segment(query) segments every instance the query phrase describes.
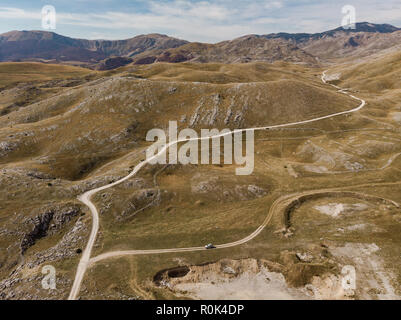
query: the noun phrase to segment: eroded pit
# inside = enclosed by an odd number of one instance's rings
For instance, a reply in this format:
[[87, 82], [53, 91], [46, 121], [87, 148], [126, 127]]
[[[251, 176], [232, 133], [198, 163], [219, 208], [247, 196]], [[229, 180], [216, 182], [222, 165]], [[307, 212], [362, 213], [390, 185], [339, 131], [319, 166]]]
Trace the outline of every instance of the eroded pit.
[[[191, 298], [205, 300], [213, 299], [218, 300], [247, 300], [251, 299], [268, 300], [297, 300], [331, 298], [349, 298], [339, 287], [341, 281], [336, 272], [336, 267], [319, 258], [319, 252], [326, 249], [322, 247], [316, 247], [313, 256], [309, 253], [282, 252], [279, 263], [266, 260], [251, 259], [233, 260], [224, 259], [217, 262], [191, 266], [178, 267], [158, 272], [153, 279], [156, 286], [169, 290], [179, 297]], [[332, 296], [328, 296], [326, 287], [327, 279], [331, 279], [333, 285]], [[307, 263], [305, 259], [309, 256], [313, 257]]]

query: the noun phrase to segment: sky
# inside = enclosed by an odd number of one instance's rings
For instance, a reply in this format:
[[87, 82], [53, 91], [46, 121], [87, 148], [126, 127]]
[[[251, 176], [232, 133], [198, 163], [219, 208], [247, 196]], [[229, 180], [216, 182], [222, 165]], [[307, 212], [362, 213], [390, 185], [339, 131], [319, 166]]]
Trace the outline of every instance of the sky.
[[214, 43], [249, 34], [264, 34], [280, 32], [306, 32], [310, 33], [326, 31], [340, 26], [343, 19], [342, 7], [350, 4], [356, 8], [356, 18], [357, 22], [387, 23], [401, 27], [401, 0], [337, 0], [200, 0], [45, 0], [0, 0], [0, 33], [15, 30], [42, 30], [42, 7], [51, 4], [56, 10], [56, 29], [51, 31], [70, 37], [90, 39], [126, 39], [140, 34], [159, 33], [191, 41]]

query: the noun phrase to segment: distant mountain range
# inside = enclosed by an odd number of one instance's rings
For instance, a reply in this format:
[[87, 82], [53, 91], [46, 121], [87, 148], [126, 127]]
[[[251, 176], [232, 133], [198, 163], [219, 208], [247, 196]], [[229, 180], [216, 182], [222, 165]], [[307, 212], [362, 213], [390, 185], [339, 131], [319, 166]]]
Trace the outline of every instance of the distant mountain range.
[[114, 69], [130, 63], [141, 64], [150, 64], [156, 62], [169, 62], [173, 63], [187, 61], [203, 63], [207, 62], [240, 63], [254, 61], [263, 61], [272, 62], [280, 60], [311, 65], [316, 65], [322, 62], [356, 55], [365, 56], [385, 49], [396, 48], [401, 45], [401, 29], [387, 24], [373, 24], [365, 22], [356, 24], [356, 29], [347, 29], [339, 28], [325, 32], [312, 34], [302, 33], [280, 33], [264, 35], [248, 35], [229, 41], [224, 41], [216, 44], [194, 43], [158, 34], [141, 35], [127, 40], [93, 40], [75, 39], [44, 31], [12, 31], [0, 35], [0, 61], [37, 61], [76, 64], [102, 70]]
[[[0, 35], [0, 61], [40, 60], [51, 61], [66, 62], [70, 61], [86, 63], [97, 63], [105, 59], [112, 57], [124, 57], [129, 58], [145, 51], [158, 49], [161, 50], [178, 47], [189, 42], [181, 40], [158, 34], [141, 35], [127, 40], [110, 41], [106, 40], [93, 40], [75, 39], [59, 35], [55, 33], [42, 31], [11, 31]], [[128, 59], [122, 60], [129, 61]]]

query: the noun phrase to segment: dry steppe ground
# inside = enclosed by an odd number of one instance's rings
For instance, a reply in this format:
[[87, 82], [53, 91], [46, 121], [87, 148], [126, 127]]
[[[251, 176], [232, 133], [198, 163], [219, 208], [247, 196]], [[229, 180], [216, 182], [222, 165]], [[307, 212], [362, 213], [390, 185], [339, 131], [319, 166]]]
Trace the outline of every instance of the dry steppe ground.
[[[255, 133], [255, 170], [251, 176], [235, 176], [235, 165], [148, 165], [130, 180], [97, 194], [93, 199], [100, 213], [100, 229], [92, 256], [118, 250], [162, 249], [203, 246], [208, 243], [222, 244], [239, 240], [254, 232], [271, 213], [272, 219], [260, 235], [246, 244], [234, 248], [175, 254], [159, 254], [107, 259], [91, 266], [86, 275], [80, 293], [81, 299], [152, 299], [215, 298], [242, 299], [399, 299], [401, 275], [401, 209], [396, 205], [401, 202], [401, 133], [401, 70], [398, 53], [362, 63], [333, 67], [327, 72], [333, 83], [366, 100], [367, 106], [360, 111], [307, 124]], [[0, 72], [13, 75], [0, 81], [0, 299], [64, 299], [68, 297], [81, 253], [85, 247], [92, 223], [89, 209], [77, 200], [77, 195], [125, 177], [145, 156], [147, 131], [154, 128], [166, 129], [169, 121], [177, 120], [180, 128], [244, 128], [273, 125], [305, 120], [356, 108], [360, 103], [321, 81], [322, 70], [283, 62], [239, 64], [158, 64], [143, 66], [130, 65], [110, 72], [95, 72], [73, 67], [36, 64], [0, 64]], [[49, 292], [41, 288], [41, 267], [50, 264], [57, 268], [57, 289]], [[343, 292], [341, 285], [341, 269], [347, 265], [356, 266], [357, 286], [355, 292]]]

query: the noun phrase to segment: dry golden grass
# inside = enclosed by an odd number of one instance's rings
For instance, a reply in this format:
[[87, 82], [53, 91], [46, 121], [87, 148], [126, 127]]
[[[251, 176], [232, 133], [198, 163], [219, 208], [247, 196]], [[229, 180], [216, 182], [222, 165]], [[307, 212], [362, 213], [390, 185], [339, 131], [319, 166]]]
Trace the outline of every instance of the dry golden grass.
[[384, 55], [382, 54], [378, 55], [373, 59], [354, 65], [346, 65], [343, 67], [339, 67], [332, 70], [333, 73], [340, 72], [341, 74], [341, 86], [348, 88], [349, 87], [371, 93], [382, 93], [388, 90], [392, 90], [401, 89], [401, 52], [392, 53]]
[[0, 87], [11, 86], [23, 82], [38, 82], [74, 78], [85, 76], [93, 73], [93, 71], [87, 69], [76, 67], [62, 65], [58, 65], [39, 63], [10, 63], [0, 63]]
[[[15, 211], [33, 218], [43, 207], [76, 200], [76, 196], [95, 187], [105, 185], [126, 175], [144, 156], [143, 152], [148, 144], [144, 140], [147, 131], [156, 127], [166, 129], [169, 120], [187, 119], [179, 126], [187, 127], [199, 104], [199, 121], [192, 126], [196, 129], [208, 127], [229, 128], [260, 126], [298, 121], [354, 108], [359, 103], [321, 83], [319, 70], [283, 63], [270, 64], [258, 63], [236, 65], [183, 63], [125, 67], [116, 71], [95, 75], [98, 79], [67, 88], [57, 89], [51, 96], [0, 117], [0, 142], [6, 142], [0, 162], [0, 176], [1, 226], [12, 228], [15, 223]], [[361, 190], [370, 194], [380, 193], [396, 201], [401, 201], [401, 194], [396, 187], [374, 187], [376, 183], [397, 182], [401, 177], [401, 159], [397, 158], [382, 170], [392, 156], [401, 151], [399, 133], [389, 118], [396, 110], [400, 98], [392, 103], [381, 100], [375, 89], [362, 94], [369, 97], [369, 104], [363, 112], [285, 129], [258, 133], [256, 137], [255, 173], [248, 177], [235, 176], [234, 166], [176, 166], [160, 171], [161, 167], [148, 166], [127, 183], [98, 194], [94, 199], [101, 213], [101, 229], [93, 254], [120, 249], [154, 249], [204, 245], [210, 242], [220, 243], [237, 240], [252, 233], [263, 221], [272, 203], [280, 196], [302, 191], [347, 187], [364, 184], [373, 187]], [[309, 215], [299, 221], [300, 229], [294, 239], [284, 240], [273, 233], [282, 225], [282, 216], [277, 215], [261, 235], [246, 245], [226, 250], [117, 259], [103, 262], [89, 271], [84, 286], [90, 290], [84, 297], [104, 298], [103, 291], [110, 297], [124, 298], [121, 293], [150, 298], [173, 298], [172, 293], [154, 288], [150, 283], [156, 271], [177, 265], [177, 258], [183, 258], [186, 264], [199, 264], [225, 258], [254, 258], [276, 259], [282, 250], [294, 248], [304, 250], [326, 234], [333, 237], [335, 232], [326, 221], [318, 234], [309, 229]], [[66, 68], [66, 75], [56, 67], [46, 66], [45, 78], [70, 77], [86, 77], [80, 70]], [[27, 253], [27, 259], [34, 259], [34, 254], [53, 245], [68, 230], [63, 230], [57, 238], [44, 238]], [[72, 281], [78, 255], [56, 263], [62, 273]], [[18, 249], [9, 260], [0, 257], [5, 266], [0, 274], [5, 276], [13, 268], [12, 263], [18, 262]], [[243, 112], [242, 123], [224, 122], [231, 105], [234, 114]], [[18, 246], [18, 236], [0, 238], [0, 247]], [[391, 252], [390, 236], [380, 235], [377, 239], [385, 248], [386, 254]], [[143, 197], [143, 192], [159, 190], [161, 199], [153, 204], [154, 197]], [[251, 194], [247, 188], [252, 185], [261, 188], [266, 192], [260, 197]], [[351, 171], [346, 162], [361, 163], [366, 171]], [[219, 113], [212, 125], [209, 116], [217, 105]], [[350, 86], [361, 81], [344, 73]], [[35, 178], [27, 174], [35, 170], [46, 178]], [[380, 226], [395, 231], [386, 218]], [[328, 171], [319, 173], [309, 169], [324, 166]], [[91, 221], [88, 213], [83, 221], [89, 230]], [[31, 74], [42, 82], [39, 69]], [[196, 189], [204, 181], [206, 188], [204, 192]], [[69, 288], [67, 284], [61, 296], [65, 297]], [[362, 235], [360, 241], [369, 239], [368, 235]], [[370, 222], [381, 223], [377, 218]], [[342, 237], [337, 243], [348, 240]]]
[[123, 73], [127, 72], [128, 74], [142, 78], [155, 80], [172, 81], [207, 82], [217, 84], [238, 83], [259, 82], [276, 81], [282, 79], [304, 80], [307, 79], [313, 80], [314, 76], [319, 74], [319, 72], [311, 72], [311, 70], [302, 66], [283, 62], [277, 62], [273, 64], [258, 62], [244, 64], [229, 64], [207, 63], [202, 64], [184, 63], [173, 64], [165, 63], [159, 63], [151, 65], [139, 66], [129, 66], [121, 68], [113, 73]]
[[[187, 74], [187, 70], [196, 70], [194, 74], [188, 73], [195, 81], [202, 71], [200, 65], [161, 65], [151, 66], [148, 76], [150, 81], [122, 77], [106, 78], [72, 88], [65, 89], [52, 97], [24, 107], [0, 118], [0, 139], [13, 142], [17, 145], [1, 159], [1, 163], [21, 162], [28, 166], [34, 166], [52, 176], [72, 180], [79, 180], [88, 175], [94, 169], [143, 145], [147, 131], [154, 128], [165, 128], [170, 120], [179, 120], [185, 117], [186, 121], [180, 125], [184, 127], [190, 126], [190, 120], [196, 112], [205, 119], [193, 124], [194, 128], [223, 127], [235, 128], [242, 127], [264, 126], [308, 119], [354, 108], [357, 102], [322, 85], [318, 77], [301, 67], [288, 65], [279, 77], [279, 66], [272, 67], [267, 64], [256, 64], [228, 66], [224, 65], [205, 65], [205, 71], [222, 75], [231, 73], [237, 75], [248, 74], [248, 81], [254, 81], [258, 77], [264, 77], [264, 81], [239, 84], [231, 82], [224, 84], [163, 81], [160, 75], [178, 69], [177, 74]], [[218, 109], [218, 115], [211, 122], [210, 115], [214, 107]], [[232, 114], [229, 122], [225, 122], [229, 108]], [[240, 120], [234, 122], [236, 115], [240, 115]], [[45, 156], [45, 161], [39, 160]], [[197, 111], [199, 105], [203, 106]]]

